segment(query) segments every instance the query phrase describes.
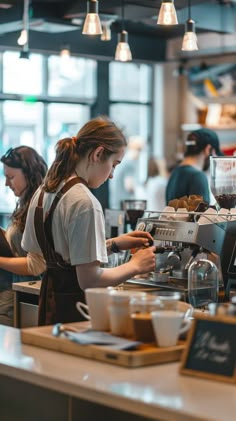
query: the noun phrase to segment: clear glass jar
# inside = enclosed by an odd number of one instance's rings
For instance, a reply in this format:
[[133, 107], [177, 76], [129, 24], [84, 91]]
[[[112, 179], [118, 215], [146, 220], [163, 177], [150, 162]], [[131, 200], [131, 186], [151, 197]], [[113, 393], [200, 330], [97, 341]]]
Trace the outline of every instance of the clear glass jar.
[[219, 283], [219, 272], [217, 266], [211, 261], [207, 259], [201, 259], [193, 262], [190, 266], [188, 270], [188, 295], [189, 303], [195, 308], [208, 308], [208, 303], [215, 303], [218, 301]]
[[211, 190], [217, 202], [221, 208], [230, 209], [236, 207], [236, 157], [222, 157], [210, 156], [210, 180]]

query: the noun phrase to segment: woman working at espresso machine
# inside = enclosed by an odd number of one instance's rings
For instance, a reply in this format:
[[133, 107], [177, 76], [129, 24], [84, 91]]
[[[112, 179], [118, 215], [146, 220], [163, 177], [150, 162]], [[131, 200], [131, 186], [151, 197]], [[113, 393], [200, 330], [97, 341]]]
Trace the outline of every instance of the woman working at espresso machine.
[[[43, 187], [38, 190], [32, 199], [27, 218], [22, 244], [24, 249], [31, 252], [43, 254], [47, 264], [47, 269], [43, 278], [39, 306], [39, 324], [49, 324], [59, 322], [69, 322], [79, 320], [80, 316], [76, 310], [75, 303], [84, 299], [83, 290], [89, 287], [99, 287], [116, 286], [137, 274], [145, 273], [154, 270], [155, 264], [155, 247], [148, 247], [152, 241], [152, 237], [146, 232], [134, 232], [122, 235], [106, 242], [103, 212], [100, 204], [88, 188], [97, 188], [107, 180], [113, 178], [114, 169], [122, 160], [127, 145], [125, 137], [119, 128], [106, 117], [98, 117], [85, 124], [80, 130], [75, 137], [62, 139], [56, 144], [56, 157], [46, 176]], [[133, 256], [130, 261], [114, 268], [103, 268], [101, 264], [107, 262], [107, 253], [131, 248], [141, 248]]]

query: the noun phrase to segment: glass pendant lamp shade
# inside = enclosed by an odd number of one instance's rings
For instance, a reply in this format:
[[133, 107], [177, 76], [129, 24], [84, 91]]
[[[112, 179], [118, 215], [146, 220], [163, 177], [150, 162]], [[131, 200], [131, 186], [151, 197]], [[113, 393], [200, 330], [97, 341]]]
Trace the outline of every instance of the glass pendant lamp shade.
[[157, 24], [162, 25], [177, 25], [178, 23], [176, 12], [174, 4], [174, 0], [163, 0], [161, 6], [160, 11], [158, 17]]
[[195, 31], [195, 23], [192, 19], [188, 19], [186, 23], [186, 29], [183, 40], [182, 46], [182, 50], [185, 51], [194, 51], [198, 50], [197, 39], [197, 37]]
[[118, 43], [116, 49], [115, 56], [115, 60], [123, 62], [132, 61], [132, 56], [130, 48], [128, 42], [128, 34], [124, 29], [118, 36]]
[[111, 39], [111, 30], [110, 25], [112, 25], [108, 22], [104, 22], [102, 25], [102, 31], [101, 40], [104, 41], [110, 41]]
[[101, 35], [102, 33], [102, 29], [100, 19], [98, 13], [98, 1], [94, 0], [90, 0], [88, 1], [87, 2], [87, 13], [84, 24], [82, 34], [89, 35]]

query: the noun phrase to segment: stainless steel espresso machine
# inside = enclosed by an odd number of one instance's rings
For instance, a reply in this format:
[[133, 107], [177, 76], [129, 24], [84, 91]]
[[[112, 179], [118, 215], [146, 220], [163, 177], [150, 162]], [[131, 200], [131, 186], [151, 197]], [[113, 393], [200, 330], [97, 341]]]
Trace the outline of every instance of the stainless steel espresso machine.
[[[212, 215], [209, 215], [209, 223], [206, 223], [208, 218], [207, 213], [202, 214], [191, 212], [187, 218], [192, 220], [171, 220], [170, 214], [156, 213], [150, 213], [150, 216], [138, 219], [136, 229], [144, 231], [150, 232], [154, 239], [154, 244], [157, 250], [156, 265], [156, 271], [142, 278], [136, 277], [128, 282], [144, 285], [157, 286], [163, 289], [168, 289], [179, 290], [182, 294], [183, 299], [187, 300], [188, 291], [187, 286], [187, 275], [188, 269], [193, 260], [203, 257], [202, 252], [209, 259], [214, 261], [217, 265], [222, 276], [222, 288], [227, 295], [236, 278], [236, 220], [228, 220], [228, 216], [220, 217], [224, 222], [211, 223]], [[205, 218], [205, 223], [200, 225], [199, 219], [201, 216]]]

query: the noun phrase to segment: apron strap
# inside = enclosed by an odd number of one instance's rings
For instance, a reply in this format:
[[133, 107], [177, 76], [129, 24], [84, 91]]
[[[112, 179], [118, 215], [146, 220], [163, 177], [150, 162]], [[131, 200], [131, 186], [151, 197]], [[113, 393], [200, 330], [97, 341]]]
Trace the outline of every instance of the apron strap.
[[51, 247], [54, 249], [54, 243], [52, 233], [52, 221], [54, 212], [57, 205], [60, 200], [65, 193], [76, 184], [81, 183], [87, 186], [87, 184], [85, 180], [80, 177], [75, 177], [67, 182], [56, 195], [48, 212], [45, 219], [45, 233], [46, 231], [48, 241]]
[[39, 197], [37, 206], [35, 210], [34, 221], [36, 236], [38, 242], [41, 249], [43, 253], [44, 259], [48, 262], [49, 266], [54, 263], [59, 266], [64, 265], [62, 264], [68, 265], [59, 254], [55, 251], [53, 238], [52, 233], [52, 221], [54, 212], [58, 203], [64, 194], [72, 187], [76, 184], [81, 183], [87, 186], [87, 182], [80, 177], [75, 177], [66, 183], [56, 195], [48, 212], [44, 222], [43, 213], [43, 199], [45, 190], [43, 185]]

